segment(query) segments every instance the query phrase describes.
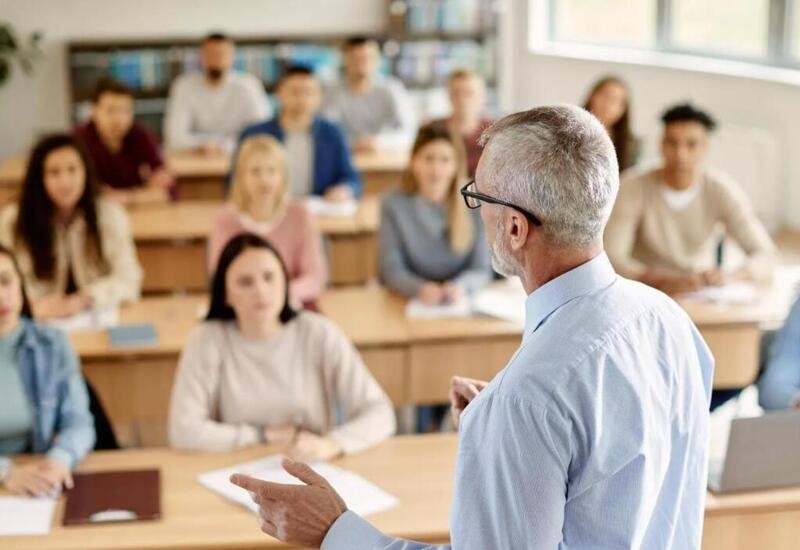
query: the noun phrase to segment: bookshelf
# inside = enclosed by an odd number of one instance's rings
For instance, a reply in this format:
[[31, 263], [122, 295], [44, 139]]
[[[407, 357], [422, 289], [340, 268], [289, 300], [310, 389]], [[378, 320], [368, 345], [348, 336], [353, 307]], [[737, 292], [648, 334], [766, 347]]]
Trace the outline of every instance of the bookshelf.
[[[441, 90], [448, 74], [456, 68], [471, 68], [484, 76], [488, 82], [490, 103], [496, 103], [498, 79], [497, 0], [388, 0], [385, 31], [370, 35], [381, 44], [383, 73], [399, 78], [412, 93], [421, 118], [428, 114], [430, 98]], [[199, 69], [198, 47], [202, 36], [194, 38], [72, 42], [68, 46], [68, 65], [71, 117], [74, 124], [88, 118], [93, 87], [100, 78], [107, 76], [123, 81], [134, 90], [136, 119], [160, 136], [170, 83], [181, 73]], [[236, 68], [258, 76], [269, 95], [284, 67], [292, 62], [311, 65], [323, 82], [336, 80], [340, 72], [341, 60], [340, 47], [350, 34], [332, 34], [315, 36], [232, 36], [237, 46]]]

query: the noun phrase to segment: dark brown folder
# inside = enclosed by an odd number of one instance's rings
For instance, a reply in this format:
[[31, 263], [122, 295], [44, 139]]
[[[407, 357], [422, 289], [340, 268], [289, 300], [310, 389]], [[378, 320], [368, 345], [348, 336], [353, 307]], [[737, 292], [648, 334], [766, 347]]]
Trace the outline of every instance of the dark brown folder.
[[82, 473], [74, 474], [74, 487], [68, 491], [63, 523], [65, 525], [77, 525], [124, 521], [137, 521], [159, 519], [161, 515], [160, 494], [160, 472], [156, 468], [147, 470]]

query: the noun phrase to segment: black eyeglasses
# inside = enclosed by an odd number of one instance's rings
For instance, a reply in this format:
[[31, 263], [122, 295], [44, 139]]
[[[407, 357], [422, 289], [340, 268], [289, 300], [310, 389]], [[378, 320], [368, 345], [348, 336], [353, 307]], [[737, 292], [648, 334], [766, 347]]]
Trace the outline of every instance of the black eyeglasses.
[[481, 201], [488, 203], [495, 204], [511, 208], [521, 213], [532, 223], [536, 226], [541, 226], [542, 222], [537, 216], [526, 210], [520, 207], [505, 201], [491, 197], [487, 195], [474, 191], [468, 189], [475, 186], [475, 179], [469, 181], [466, 185], [461, 188], [460, 192], [463, 197], [468, 208], [473, 209], [478, 209], [481, 205]]

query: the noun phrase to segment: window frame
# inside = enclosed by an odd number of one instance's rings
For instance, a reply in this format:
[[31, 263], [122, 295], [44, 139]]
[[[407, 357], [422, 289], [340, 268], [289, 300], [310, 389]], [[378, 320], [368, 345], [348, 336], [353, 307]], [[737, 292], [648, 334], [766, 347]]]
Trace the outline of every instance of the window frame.
[[547, 11], [547, 41], [551, 44], [560, 44], [583, 45], [595, 47], [634, 50], [724, 60], [787, 69], [800, 70], [800, 38], [794, 43], [794, 31], [796, 18], [800, 18], [800, 12], [794, 0], [761, 0], [769, 3], [768, 12], [767, 49], [765, 56], [753, 56], [730, 54], [718, 50], [683, 47], [675, 43], [673, 36], [673, 0], [652, 0], [655, 4], [655, 41], [652, 47], [643, 47], [621, 44], [592, 42], [559, 37], [557, 33], [558, 25], [558, 8], [559, 0], [545, 0]]

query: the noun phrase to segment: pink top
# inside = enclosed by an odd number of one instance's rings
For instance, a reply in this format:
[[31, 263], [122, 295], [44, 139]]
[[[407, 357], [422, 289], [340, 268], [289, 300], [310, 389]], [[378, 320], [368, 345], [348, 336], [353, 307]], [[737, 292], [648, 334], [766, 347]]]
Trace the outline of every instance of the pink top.
[[213, 273], [223, 249], [230, 239], [241, 233], [251, 232], [267, 240], [276, 248], [285, 264], [290, 280], [290, 294], [292, 301], [304, 303], [313, 302], [318, 298], [324, 289], [327, 279], [327, 266], [323, 253], [321, 236], [312, 216], [301, 202], [293, 200], [288, 205], [282, 217], [275, 223], [265, 224], [256, 222], [236, 209], [233, 205], [229, 205], [218, 215], [213, 224], [208, 242], [208, 263], [209, 273]]

